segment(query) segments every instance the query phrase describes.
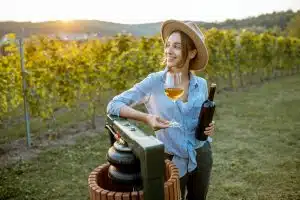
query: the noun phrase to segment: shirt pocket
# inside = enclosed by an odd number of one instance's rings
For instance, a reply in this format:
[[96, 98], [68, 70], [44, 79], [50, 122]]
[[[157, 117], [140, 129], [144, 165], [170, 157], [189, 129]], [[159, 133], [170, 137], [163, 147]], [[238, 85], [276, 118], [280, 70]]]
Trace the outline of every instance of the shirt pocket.
[[199, 100], [196, 100], [193, 104], [189, 110], [188, 115], [194, 120], [198, 119], [201, 109], [203, 101]]

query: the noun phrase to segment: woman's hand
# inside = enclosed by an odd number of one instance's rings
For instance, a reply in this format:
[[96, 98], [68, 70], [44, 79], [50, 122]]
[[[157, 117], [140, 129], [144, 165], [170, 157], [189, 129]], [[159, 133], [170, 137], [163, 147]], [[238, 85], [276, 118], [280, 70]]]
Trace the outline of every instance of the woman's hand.
[[156, 131], [157, 130], [167, 128], [169, 127], [169, 121], [165, 120], [160, 117], [156, 115], [148, 114], [146, 118], [146, 122], [152, 129]]
[[214, 133], [215, 122], [213, 120], [212, 123], [209, 124], [209, 127], [206, 127], [205, 132], [204, 130], [204, 134], [208, 136], [212, 136]]

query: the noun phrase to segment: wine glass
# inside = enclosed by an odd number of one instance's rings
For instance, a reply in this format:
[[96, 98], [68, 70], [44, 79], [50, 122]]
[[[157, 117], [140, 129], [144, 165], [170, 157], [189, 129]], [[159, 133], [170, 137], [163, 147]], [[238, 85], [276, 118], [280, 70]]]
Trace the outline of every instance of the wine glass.
[[[176, 104], [176, 100], [177, 100], [184, 94], [184, 90], [181, 85], [181, 72], [172, 72], [168, 71], [166, 74], [166, 76], [164, 86], [165, 94], [171, 99], [174, 104], [175, 106]], [[170, 123], [170, 127], [180, 127], [180, 124], [174, 120], [172, 118], [172, 121]]]

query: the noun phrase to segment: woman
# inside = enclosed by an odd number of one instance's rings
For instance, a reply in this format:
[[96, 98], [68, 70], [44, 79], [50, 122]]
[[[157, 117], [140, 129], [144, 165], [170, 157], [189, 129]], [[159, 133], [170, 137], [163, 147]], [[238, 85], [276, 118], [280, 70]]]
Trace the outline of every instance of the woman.
[[[162, 71], [150, 74], [143, 80], [130, 89], [113, 98], [109, 103], [107, 109], [108, 113], [119, 116], [144, 122], [155, 130], [157, 138], [164, 143], [166, 155], [177, 167], [180, 173], [180, 184], [182, 200], [186, 195], [188, 200], [199, 200], [206, 199], [212, 165], [212, 156], [209, 137], [207, 141], [200, 141], [195, 138], [195, 132], [202, 103], [207, 99], [208, 93], [206, 80], [191, 73], [191, 70], [202, 70], [206, 67], [208, 60], [208, 53], [204, 43], [204, 36], [198, 27], [194, 24], [190, 22], [184, 22], [173, 20], [168, 20], [163, 23], [161, 30], [161, 35], [165, 46], [164, 52], [166, 68]], [[181, 83], [180, 87], [183, 88], [184, 92], [180, 99], [174, 103], [164, 94], [164, 84], [167, 72], [173, 73], [177, 72], [181, 72]], [[145, 103], [148, 113], [143, 113], [131, 107], [141, 102]], [[205, 134], [211, 136], [214, 132], [214, 123], [211, 123], [206, 129]], [[181, 127], [175, 127], [170, 125], [170, 120], [174, 119], [179, 123]]]

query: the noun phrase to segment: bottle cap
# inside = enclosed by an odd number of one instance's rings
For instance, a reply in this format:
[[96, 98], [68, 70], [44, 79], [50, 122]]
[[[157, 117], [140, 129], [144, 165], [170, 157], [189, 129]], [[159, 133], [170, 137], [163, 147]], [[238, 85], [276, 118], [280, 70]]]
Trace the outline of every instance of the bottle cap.
[[211, 87], [216, 87], [216, 83], [211, 83]]

